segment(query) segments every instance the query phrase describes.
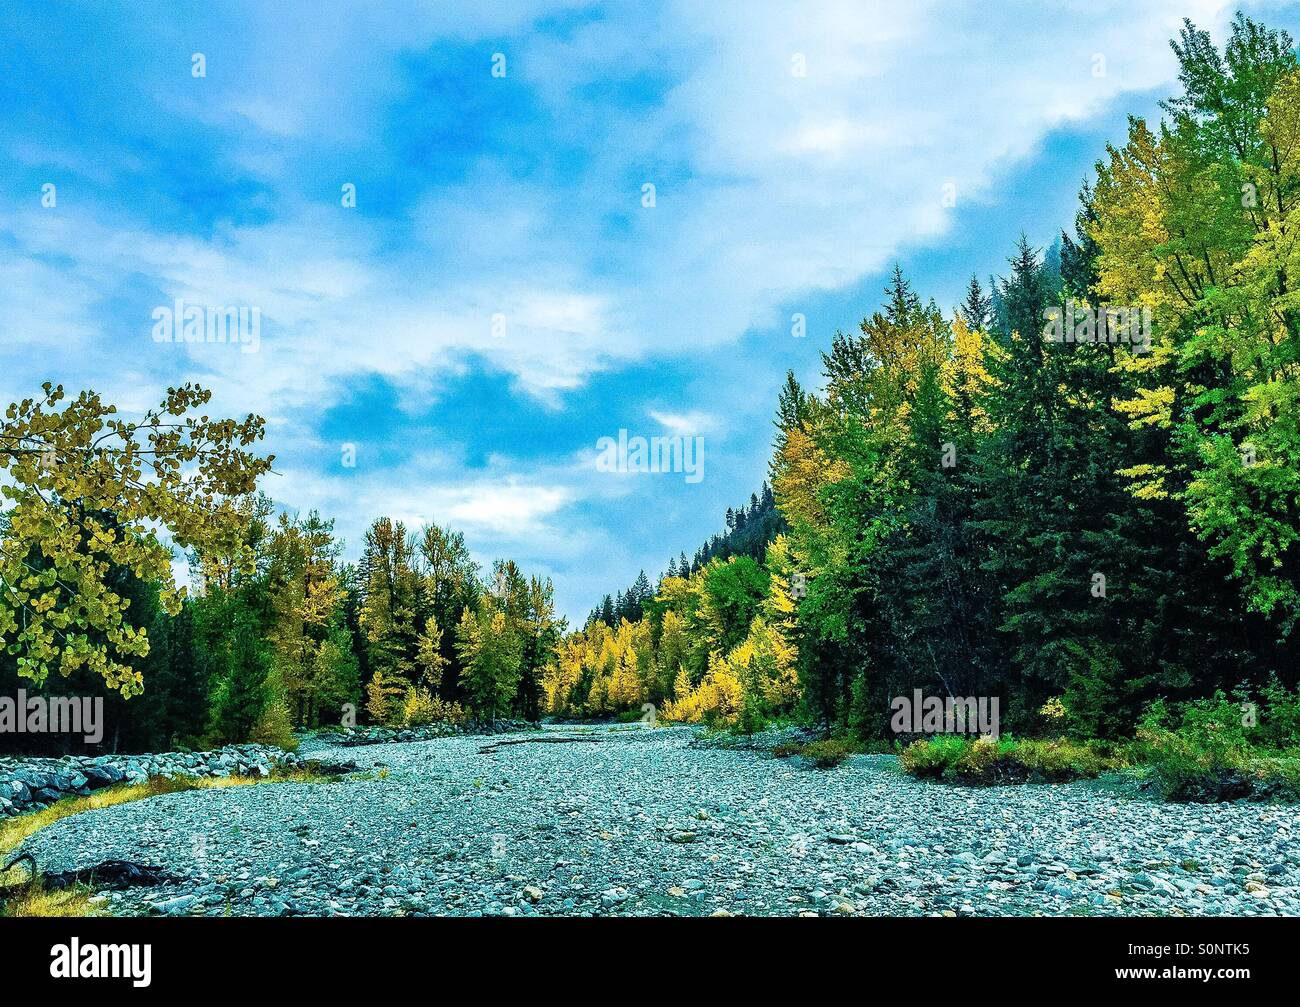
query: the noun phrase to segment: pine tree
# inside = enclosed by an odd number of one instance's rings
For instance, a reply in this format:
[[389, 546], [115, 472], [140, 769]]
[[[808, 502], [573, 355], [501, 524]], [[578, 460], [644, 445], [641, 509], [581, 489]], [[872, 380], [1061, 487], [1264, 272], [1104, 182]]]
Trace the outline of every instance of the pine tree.
[[214, 706], [214, 726], [219, 737], [228, 742], [246, 742], [261, 717], [268, 701], [267, 679], [271, 669], [270, 659], [260, 639], [256, 624], [247, 612], [237, 612], [228, 643], [228, 653]]
[[992, 306], [990, 298], [985, 295], [977, 277], [972, 275], [968, 285], [966, 297], [958, 312], [967, 327], [973, 331], [985, 331], [991, 322]]

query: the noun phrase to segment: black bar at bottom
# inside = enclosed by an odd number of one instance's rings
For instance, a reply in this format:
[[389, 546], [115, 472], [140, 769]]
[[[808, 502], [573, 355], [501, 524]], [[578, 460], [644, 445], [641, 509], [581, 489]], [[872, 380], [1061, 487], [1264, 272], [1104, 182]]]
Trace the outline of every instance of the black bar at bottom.
[[[772, 980], [819, 984], [831, 979], [865, 989], [894, 978], [917, 992], [1074, 992], [1128, 986], [1212, 989], [1226, 995], [1261, 980], [1276, 984], [1292, 977], [1300, 926], [1295, 919], [1050, 918], [1006, 919], [863, 918], [840, 920], [770, 919], [691, 920], [637, 919], [196, 919], [96, 918], [92, 919], [0, 920], [0, 969], [7, 992], [42, 986], [115, 987], [127, 993], [230, 995], [283, 988], [296, 994], [378, 993], [393, 981], [456, 983], [573, 992], [575, 982], [594, 995], [624, 990], [640, 976], [652, 988], [697, 992], [771, 989]], [[84, 976], [95, 970], [127, 973], [118, 978]]]

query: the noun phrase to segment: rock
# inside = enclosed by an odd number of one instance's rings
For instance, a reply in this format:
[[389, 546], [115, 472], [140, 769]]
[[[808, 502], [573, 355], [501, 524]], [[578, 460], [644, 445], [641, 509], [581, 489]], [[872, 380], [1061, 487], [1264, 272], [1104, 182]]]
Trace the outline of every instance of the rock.
[[180, 896], [165, 901], [154, 903], [154, 910], [167, 915], [186, 915], [196, 901], [195, 896]]

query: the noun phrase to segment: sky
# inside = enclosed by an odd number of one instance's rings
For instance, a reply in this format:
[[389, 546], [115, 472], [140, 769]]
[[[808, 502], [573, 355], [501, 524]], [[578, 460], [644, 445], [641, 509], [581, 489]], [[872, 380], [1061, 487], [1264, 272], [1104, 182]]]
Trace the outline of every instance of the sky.
[[[1154, 120], [1178, 73], [1168, 42], [1186, 16], [1221, 40], [1235, 8], [1300, 35], [1300, 7], [1279, 3], [1162, 2], [814, 3], [287, 2], [5, 5], [0, 25], [0, 404], [34, 394], [44, 380], [95, 390], [129, 414], [160, 402], [168, 386], [191, 380], [213, 389], [213, 415], [261, 414], [276, 469], [263, 486], [286, 510], [331, 516], [353, 559], [373, 518], [387, 514], [414, 529], [431, 520], [464, 531], [476, 561], [512, 557], [528, 572], [554, 578], [558, 608], [574, 622], [644, 568], [652, 579], [682, 550], [690, 554], [766, 479], [777, 390], [788, 371], [817, 388], [821, 351], [878, 307], [888, 272], [898, 263], [921, 295], [950, 311], [972, 275], [1001, 274], [1021, 232], [1040, 248], [1073, 222], [1079, 187], [1109, 142], [1123, 143], [1129, 113]], [[625, 430], [629, 437], [684, 437], [703, 446], [702, 479], [680, 472], [608, 471], [597, 445]], [[260, 327], [239, 343], [159, 341], [178, 298], [184, 307], [256, 309]]]

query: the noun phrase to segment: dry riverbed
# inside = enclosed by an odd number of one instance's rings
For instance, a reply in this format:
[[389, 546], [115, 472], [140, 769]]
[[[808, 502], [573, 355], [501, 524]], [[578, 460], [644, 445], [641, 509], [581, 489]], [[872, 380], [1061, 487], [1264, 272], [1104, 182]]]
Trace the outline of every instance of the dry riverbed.
[[969, 789], [916, 781], [902, 774], [892, 756], [858, 756], [829, 772], [761, 752], [702, 746], [690, 728], [599, 727], [553, 727], [540, 732], [313, 751], [312, 756], [355, 760], [366, 772], [337, 783], [293, 783], [178, 793], [77, 816], [43, 829], [24, 846], [49, 870], [72, 870], [115, 858], [161, 866], [180, 883], [104, 894], [106, 908], [117, 914], [234, 915], [929, 915], [1300, 915], [1300, 810], [1256, 804], [1168, 805], [1106, 780], [1063, 785]]

